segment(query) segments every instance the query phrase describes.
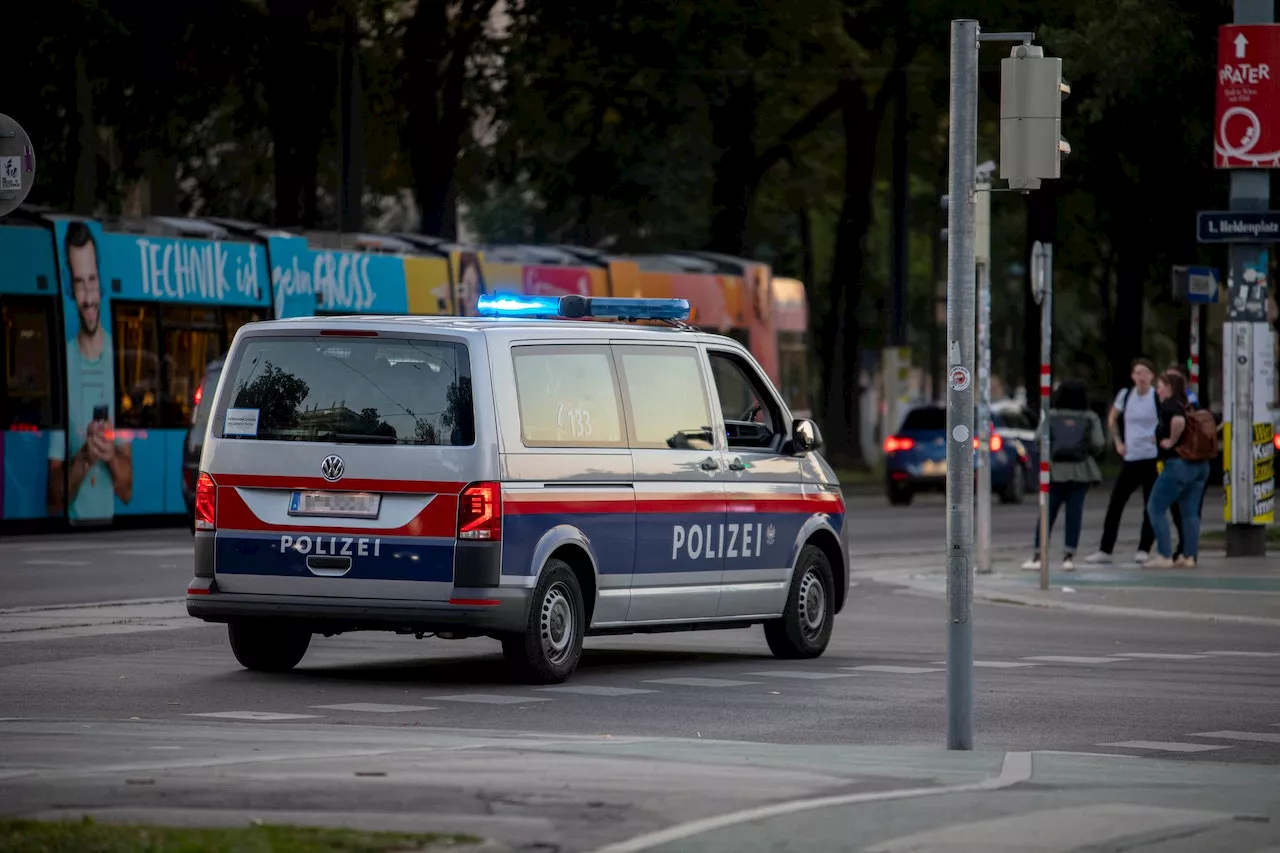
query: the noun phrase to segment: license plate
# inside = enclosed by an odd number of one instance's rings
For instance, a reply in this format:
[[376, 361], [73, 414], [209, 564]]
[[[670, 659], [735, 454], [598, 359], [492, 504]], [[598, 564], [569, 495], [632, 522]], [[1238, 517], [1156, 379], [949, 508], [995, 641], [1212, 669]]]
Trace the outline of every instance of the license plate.
[[945, 462], [931, 461], [927, 461], [922, 464], [921, 469], [922, 475], [932, 476], [937, 475], [945, 475], [947, 466]]
[[314, 516], [377, 519], [380, 507], [380, 495], [369, 493], [353, 493], [306, 491], [294, 491], [292, 495], [288, 513], [292, 516]]

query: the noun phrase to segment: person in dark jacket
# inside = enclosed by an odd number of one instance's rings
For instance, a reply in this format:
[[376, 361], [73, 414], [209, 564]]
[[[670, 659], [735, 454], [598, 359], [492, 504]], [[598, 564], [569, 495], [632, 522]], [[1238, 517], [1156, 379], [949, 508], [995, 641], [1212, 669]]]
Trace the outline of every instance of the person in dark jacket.
[[[1184, 459], [1176, 450], [1186, 431], [1188, 403], [1183, 375], [1171, 370], [1157, 380], [1156, 387], [1160, 400], [1157, 436], [1162, 468], [1146, 507], [1156, 538], [1157, 555], [1145, 564], [1144, 568], [1194, 568], [1197, 562], [1202, 498], [1209, 476], [1209, 462]], [[1180, 506], [1182, 522], [1182, 555], [1174, 559], [1169, 522], [1167, 515], [1174, 504]]]
[[[1065, 551], [1062, 567], [1063, 571], [1075, 571], [1074, 557], [1080, 540], [1085, 498], [1090, 487], [1103, 481], [1097, 459], [1105, 450], [1106, 438], [1100, 418], [1089, 408], [1086, 388], [1081, 380], [1069, 379], [1061, 383], [1046, 420], [1050, 430], [1050, 447], [1049, 528], [1050, 534], [1060, 508], [1066, 505]], [[1022, 566], [1024, 570], [1040, 570], [1040, 527], [1037, 519], [1035, 538], [1035, 554]], [[1040, 440], [1046, 422], [1041, 423], [1036, 440]]]

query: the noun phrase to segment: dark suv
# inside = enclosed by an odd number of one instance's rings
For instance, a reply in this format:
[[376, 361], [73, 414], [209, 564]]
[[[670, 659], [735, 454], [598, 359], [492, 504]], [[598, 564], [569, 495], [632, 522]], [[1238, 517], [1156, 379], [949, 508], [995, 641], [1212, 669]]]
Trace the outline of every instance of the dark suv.
[[191, 425], [188, 430], [183, 450], [182, 489], [189, 525], [194, 533], [194, 512], [195, 492], [201, 453], [211, 405], [215, 390], [223, 368], [224, 360], [219, 357], [206, 366], [204, 376], [196, 392], [195, 399], [196, 404]]

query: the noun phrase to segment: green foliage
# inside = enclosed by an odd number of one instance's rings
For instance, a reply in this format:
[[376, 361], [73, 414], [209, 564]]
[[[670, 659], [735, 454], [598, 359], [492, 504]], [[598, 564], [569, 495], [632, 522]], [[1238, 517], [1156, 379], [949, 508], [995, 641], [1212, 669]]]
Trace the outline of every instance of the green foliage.
[[468, 835], [416, 834], [268, 825], [220, 829], [181, 828], [156, 826], [101, 824], [86, 818], [79, 821], [47, 822], [8, 819], [0, 821], [0, 850], [34, 853], [286, 853], [400, 853], [404, 851], [437, 851], [453, 847], [464, 849], [480, 840]]

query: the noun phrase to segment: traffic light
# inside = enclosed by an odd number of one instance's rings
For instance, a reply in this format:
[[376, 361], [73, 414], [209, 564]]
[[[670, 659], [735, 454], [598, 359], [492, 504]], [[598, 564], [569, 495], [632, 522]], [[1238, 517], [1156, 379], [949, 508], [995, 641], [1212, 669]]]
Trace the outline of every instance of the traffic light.
[[1044, 56], [1042, 47], [1024, 44], [1013, 47], [1010, 57], [1001, 60], [1001, 115], [1000, 178], [1007, 180], [1010, 189], [1039, 189], [1041, 179], [1059, 179], [1061, 159], [1070, 153], [1070, 146], [1061, 136], [1061, 104], [1071, 89], [1062, 79], [1060, 58]]

